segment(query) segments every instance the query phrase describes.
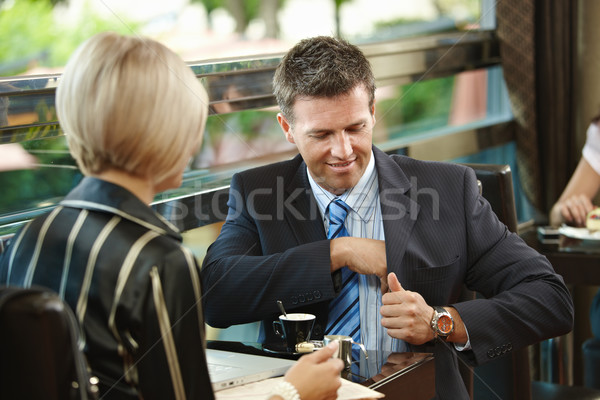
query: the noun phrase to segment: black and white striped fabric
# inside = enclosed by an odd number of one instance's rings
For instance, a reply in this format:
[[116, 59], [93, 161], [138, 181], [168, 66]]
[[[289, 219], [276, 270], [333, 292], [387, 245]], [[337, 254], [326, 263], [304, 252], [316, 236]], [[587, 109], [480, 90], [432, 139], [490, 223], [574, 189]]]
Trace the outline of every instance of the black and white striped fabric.
[[33, 220], [16, 233], [0, 260], [0, 283], [23, 287], [38, 285], [53, 289], [73, 309], [81, 327], [80, 346], [86, 355], [93, 374], [99, 378], [100, 396], [104, 398], [133, 399], [145, 398], [176, 399], [212, 399], [213, 395], [204, 353], [204, 326], [202, 313], [199, 268], [193, 254], [182, 246], [182, 237], [176, 228], [131, 193], [120, 186], [99, 179], [87, 177], [51, 212]]

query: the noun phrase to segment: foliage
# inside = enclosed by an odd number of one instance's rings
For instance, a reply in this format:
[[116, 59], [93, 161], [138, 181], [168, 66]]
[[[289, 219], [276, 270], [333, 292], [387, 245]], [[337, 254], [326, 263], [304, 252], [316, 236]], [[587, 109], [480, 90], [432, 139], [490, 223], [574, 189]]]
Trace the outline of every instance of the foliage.
[[242, 3], [244, 3], [244, 9], [246, 13], [247, 17], [248, 22], [249, 21], [258, 17], [259, 16], [260, 8], [260, 0], [246, 0]]
[[[259, 13], [260, 7], [260, 0], [241, 0], [241, 4], [247, 21], [257, 17]], [[207, 13], [209, 14], [214, 10], [218, 8], [228, 8], [233, 4], [227, 4], [231, 2], [224, 0], [192, 0], [190, 1], [203, 4], [206, 9]]]
[[20, 213], [29, 210], [33, 210], [41, 207], [53, 205], [60, 201], [68, 192], [73, 187], [77, 184], [81, 177], [81, 173], [76, 170], [69, 169], [39, 168], [41, 169], [0, 172], [0, 180], [5, 194], [0, 199], [0, 216]]
[[81, 173], [74, 167], [75, 163], [66, 149], [65, 136], [55, 138], [29, 141], [22, 143], [24, 148], [37, 157], [39, 167], [31, 170], [24, 170], [0, 172], [0, 185], [3, 189], [3, 196], [0, 196], [0, 216], [24, 211], [54, 204], [62, 198], [81, 178]]
[[352, 1], [353, 0], [334, 0], [335, 10], [335, 27], [336, 37], [342, 37], [341, 26], [341, 6], [345, 3]]
[[417, 131], [422, 131], [446, 125], [449, 117], [454, 81], [454, 77], [449, 77], [422, 81], [398, 87], [397, 94], [394, 98], [382, 100], [377, 103], [380, 122], [384, 122], [391, 136], [403, 135]]
[[35, 58], [48, 59], [46, 52], [54, 40], [52, 10], [52, 6], [49, 1], [22, 1], [15, 1], [11, 7], [0, 9], [0, 37], [4, 38], [0, 43], [0, 65], [10, 62], [14, 63], [14, 68], [3, 71], [3, 75], [13, 75], [24, 71], [30, 62], [33, 62]]
[[87, 2], [83, 10], [83, 14], [79, 17], [76, 25], [67, 26], [62, 29], [57, 30], [59, 37], [52, 45], [52, 53], [51, 60], [54, 66], [58, 66], [65, 65], [68, 59], [77, 46], [90, 37], [97, 33], [105, 31], [114, 31], [123, 34], [134, 34], [138, 29], [138, 24], [124, 19], [115, 17], [107, 18], [100, 16], [92, 10]]
[[337, 9], [341, 8], [342, 4], [352, 1], [353, 0], [334, 0], [335, 5], [336, 9]]
[[470, 19], [471, 18], [475, 19], [479, 19], [480, 14], [481, 0], [433, 0], [433, 5], [441, 16], [455, 14], [453, 15], [462, 14], [463, 17], [468, 15]]
[[218, 8], [226, 6], [225, 5], [225, 0], [191, 0], [191, 2], [194, 2], [203, 4], [206, 9], [207, 13], [209, 14], [214, 10]]
[[[248, 21], [258, 17], [260, 9], [261, 0], [241, 0], [243, 3], [243, 7]], [[226, 8], [229, 6], [228, 1], [224, 0], [191, 0], [191, 2], [199, 3], [203, 4], [206, 9], [207, 13], [209, 13], [218, 8]], [[286, 0], [279, 0], [279, 7], [281, 8]], [[342, 3], [349, 0], [336, 0], [336, 3], [341, 1]]]
[[454, 84], [454, 77], [449, 77], [445, 78], [435, 79], [421, 81], [413, 84], [402, 86], [400, 111], [404, 118], [404, 123], [409, 123], [420, 120], [424, 120], [431, 117], [437, 117], [442, 116], [444, 119], [443, 125], [447, 124], [447, 118], [450, 110], [452, 91]]
[[76, 25], [69, 25], [56, 21], [52, 3], [57, 0], [16, 0], [11, 4], [5, 2], [4, 7], [0, 9], [0, 37], [7, 38], [0, 41], [0, 75], [17, 75], [36, 65], [47, 67], [57, 67], [65, 65], [70, 55], [80, 43], [94, 34], [103, 31], [111, 30], [123, 33], [130, 33], [138, 27], [130, 22], [120, 20], [103, 18], [94, 13], [88, 5], [84, 8], [83, 14]]
[[[229, 13], [233, 16], [236, 21], [236, 32], [243, 33], [251, 20], [256, 19], [261, 17], [262, 6], [267, 7], [266, 2], [262, 2], [261, 0], [189, 0], [194, 3], [200, 3], [206, 8], [209, 24], [212, 23], [210, 13], [218, 8], [222, 8], [227, 9]], [[271, 4], [278, 10], [282, 8], [286, 0], [277, 0], [275, 4]], [[341, 0], [345, 2], [349, 0]], [[277, 21], [269, 21], [273, 23]]]

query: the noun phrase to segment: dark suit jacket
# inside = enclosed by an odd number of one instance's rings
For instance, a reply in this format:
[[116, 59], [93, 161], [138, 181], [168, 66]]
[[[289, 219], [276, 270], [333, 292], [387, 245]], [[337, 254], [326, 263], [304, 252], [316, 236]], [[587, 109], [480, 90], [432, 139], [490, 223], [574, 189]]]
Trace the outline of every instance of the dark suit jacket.
[[119, 186], [94, 178], [85, 178], [52, 212], [34, 219], [17, 233], [0, 259], [0, 283], [18, 286], [41, 285], [59, 292], [64, 278], [64, 298], [80, 319], [85, 352], [93, 374], [99, 378], [100, 396], [105, 399], [174, 399], [180, 389], [189, 399], [206, 400], [214, 398], [204, 352], [204, 327], [200, 303], [201, 291], [198, 266], [192, 253], [181, 246], [182, 237], [174, 228], [131, 193]]
[[[378, 175], [381, 207], [386, 241], [386, 258], [389, 272], [395, 272], [405, 289], [419, 292], [429, 305], [452, 305], [458, 310], [467, 328], [472, 349], [461, 353], [461, 357], [474, 364], [481, 363], [538, 341], [571, 331], [573, 320], [573, 305], [569, 292], [546, 258], [529, 247], [498, 220], [486, 200], [479, 195], [474, 170], [455, 164], [419, 161], [403, 156], [389, 156], [373, 147]], [[329, 243], [325, 235], [322, 219], [308, 183], [305, 162], [298, 156], [292, 160], [245, 171], [234, 176], [230, 187], [229, 214], [218, 239], [208, 250], [202, 269], [206, 322], [216, 328], [264, 319], [263, 327], [267, 340], [273, 340], [271, 324], [278, 314], [276, 300], [280, 299], [289, 311], [301, 310], [316, 314], [315, 334], [322, 335], [327, 319], [328, 302], [337, 294], [329, 269], [330, 263]], [[439, 397], [455, 399], [467, 396], [457, 368], [457, 352], [452, 345], [438, 341], [434, 345], [436, 365], [436, 388]], [[463, 284], [489, 298], [456, 303]]]

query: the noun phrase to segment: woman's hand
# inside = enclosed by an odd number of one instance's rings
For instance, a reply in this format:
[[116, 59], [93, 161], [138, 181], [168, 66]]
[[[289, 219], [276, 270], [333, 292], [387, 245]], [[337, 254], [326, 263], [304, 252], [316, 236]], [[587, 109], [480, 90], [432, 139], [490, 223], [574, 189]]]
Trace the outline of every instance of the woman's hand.
[[566, 222], [567, 224], [579, 227], [585, 227], [587, 214], [595, 208], [590, 199], [586, 195], [578, 194], [556, 203], [551, 212], [551, 217], [552, 225], [560, 225], [561, 222]]
[[559, 226], [563, 223], [581, 227], [585, 227], [587, 214], [595, 207], [592, 203], [592, 199], [600, 192], [600, 176], [585, 159], [582, 157], [574, 173], [561, 196], [552, 209], [550, 213], [550, 224], [553, 226]]
[[344, 364], [342, 360], [335, 358], [331, 358], [337, 349], [338, 344], [334, 342], [323, 348], [314, 352], [309, 355], [302, 356], [295, 365], [290, 368], [285, 375], [284, 379], [295, 387], [299, 395], [302, 400], [325, 400], [337, 398], [337, 391], [341, 385], [341, 374]]

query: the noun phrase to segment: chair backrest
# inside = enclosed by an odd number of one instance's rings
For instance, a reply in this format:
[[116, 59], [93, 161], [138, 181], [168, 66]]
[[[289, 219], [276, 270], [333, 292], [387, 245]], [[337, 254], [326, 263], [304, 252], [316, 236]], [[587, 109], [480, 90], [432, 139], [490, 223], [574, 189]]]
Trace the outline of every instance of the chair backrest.
[[476, 175], [482, 186], [482, 195], [489, 203], [501, 222], [505, 224], [510, 231], [517, 233], [518, 225], [515, 202], [512, 177], [512, 173], [509, 165], [487, 164], [463, 164], [470, 167], [475, 171]]
[[28, 289], [3, 286], [0, 290], [0, 399], [35, 398], [55, 400], [83, 399], [87, 400], [97, 398], [96, 382], [90, 377], [84, 355], [78, 348], [79, 329], [77, 321], [71, 309], [60, 297], [49, 289], [38, 287]]
[[[504, 357], [475, 368], [473, 372], [475, 376], [471, 383], [466, 376], [466, 382], [473, 385], [473, 398], [477, 400], [492, 398], [504, 398], [531, 400], [531, 389], [529, 352], [526, 348], [514, 351], [511, 357]], [[463, 164], [473, 169], [481, 185], [482, 195], [489, 203], [500, 221], [505, 224], [510, 231], [517, 233], [518, 227], [511, 169], [509, 165], [487, 164]], [[462, 294], [462, 298], [476, 295], [467, 293]]]

